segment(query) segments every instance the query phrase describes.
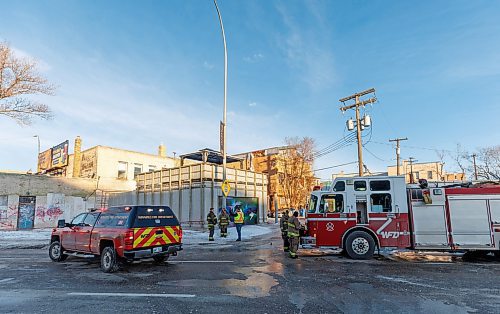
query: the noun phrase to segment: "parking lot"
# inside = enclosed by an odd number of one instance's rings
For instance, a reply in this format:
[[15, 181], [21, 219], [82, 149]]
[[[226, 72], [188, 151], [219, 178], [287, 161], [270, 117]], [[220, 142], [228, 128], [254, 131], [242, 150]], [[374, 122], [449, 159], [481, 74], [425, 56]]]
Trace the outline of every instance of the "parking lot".
[[25, 249], [2, 249], [0, 256], [0, 295], [1, 313], [34, 313], [74, 311], [85, 312], [107, 312], [136, 311], [166, 313], [211, 313], [225, 311], [232, 313], [356, 313], [364, 312], [437, 313], [496, 312], [500, 311], [500, 289], [498, 283], [500, 263], [489, 259], [467, 262], [455, 257], [407, 253], [363, 261], [350, 260], [341, 255], [301, 250], [299, 260], [291, 260], [282, 252], [277, 231], [239, 243], [211, 243], [203, 242], [189, 245], [176, 257], [171, 257], [165, 265], [158, 266], [148, 261], [136, 262], [112, 274], [101, 273], [98, 261], [71, 257], [62, 263], [50, 262], [45, 248]]

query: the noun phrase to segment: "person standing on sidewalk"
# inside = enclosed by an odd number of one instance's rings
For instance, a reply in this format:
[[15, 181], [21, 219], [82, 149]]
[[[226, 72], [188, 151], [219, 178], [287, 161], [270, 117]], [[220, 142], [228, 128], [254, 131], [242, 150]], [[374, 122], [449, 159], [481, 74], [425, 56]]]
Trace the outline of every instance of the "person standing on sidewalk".
[[289, 252], [289, 248], [288, 229], [288, 224], [289, 214], [288, 210], [285, 210], [282, 214], [280, 221], [280, 227], [282, 235], [283, 242], [283, 246], [284, 252]]
[[210, 211], [208, 215], [207, 216], [207, 220], [209, 232], [209, 241], [214, 241], [214, 232], [215, 226], [217, 223], [217, 218], [214, 212], [214, 208], [210, 208]]
[[219, 216], [220, 235], [222, 237], [227, 237], [227, 229], [230, 219], [228, 214], [227, 213], [225, 208], [223, 208], [221, 213]]
[[300, 223], [298, 219], [298, 211], [295, 211], [288, 221], [288, 234], [290, 245], [290, 251], [289, 253], [291, 258], [297, 258], [297, 254], [296, 254], [298, 249], [300, 238], [299, 240], [300, 232]]
[[244, 223], [244, 215], [239, 206], [236, 207], [236, 212], [234, 215], [234, 221], [238, 235], [238, 239], [235, 241], [241, 241], [241, 230]]

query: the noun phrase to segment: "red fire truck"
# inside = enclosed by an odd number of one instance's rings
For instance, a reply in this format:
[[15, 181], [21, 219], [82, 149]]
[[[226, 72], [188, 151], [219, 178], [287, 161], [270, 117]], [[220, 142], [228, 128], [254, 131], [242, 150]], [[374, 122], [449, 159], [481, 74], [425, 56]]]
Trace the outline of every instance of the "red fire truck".
[[329, 188], [312, 192], [306, 216], [306, 230], [301, 242], [303, 248], [319, 248], [342, 249], [352, 259], [366, 259], [372, 257], [376, 249], [384, 248], [450, 251], [471, 251], [500, 253], [500, 186], [468, 187], [428, 187], [426, 183], [407, 185], [403, 176], [374, 176], [370, 177], [336, 178]]

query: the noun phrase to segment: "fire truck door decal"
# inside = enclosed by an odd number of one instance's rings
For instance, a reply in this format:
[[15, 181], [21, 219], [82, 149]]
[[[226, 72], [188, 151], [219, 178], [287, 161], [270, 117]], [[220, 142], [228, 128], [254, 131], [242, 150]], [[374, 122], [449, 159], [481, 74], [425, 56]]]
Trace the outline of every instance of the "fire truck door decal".
[[326, 225], [326, 230], [330, 232], [333, 232], [334, 230], [334, 224], [332, 222], [328, 222]]
[[404, 235], [404, 232], [394, 231], [384, 231], [385, 228], [390, 225], [393, 220], [392, 218], [388, 218], [386, 222], [376, 231], [377, 234], [382, 236], [382, 238], [386, 239], [391, 238], [397, 239], [400, 235]]

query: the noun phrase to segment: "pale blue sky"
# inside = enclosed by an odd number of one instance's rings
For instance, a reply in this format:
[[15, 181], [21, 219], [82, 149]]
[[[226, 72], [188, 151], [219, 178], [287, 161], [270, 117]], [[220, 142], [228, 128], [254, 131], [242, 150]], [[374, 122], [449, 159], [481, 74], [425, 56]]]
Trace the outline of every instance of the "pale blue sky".
[[[341, 115], [338, 99], [367, 88], [376, 87], [379, 102], [369, 108], [373, 121], [371, 141], [366, 144], [365, 162], [371, 170], [385, 170], [388, 164], [394, 164], [394, 151], [390, 145], [381, 144], [394, 137], [409, 137], [402, 149], [403, 158], [412, 156], [421, 161], [437, 160], [434, 148], [454, 151], [457, 143], [470, 150], [483, 146], [499, 144], [500, 86], [500, 1], [240, 1], [218, 0], [227, 34], [229, 61], [228, 105], [228, 152], [234, 153], [281, 145], [285, 136], [309, 136], [315, 138], [319, 150], [343, 137], [345, 121], [351, 114]], [[4, 117], [0, 117], [0, 169], [28, 170], [36, 167], [36, 139], [31, 135], [40, 134], [42, 150], [80, 135], [85, 149], [98, 144], [155, 153], [160, 142], [166, 143], [168, 154], [189, 152], [205, 147], [218, 148], [219, 121], [222, 117], [223, 85], [223, 49], [216, 12], [212, 1], [0, 1], [0, 40], [7, 41], [18, 53], [39, 58], [40, 69], [58, 88], [56, 96], [34, 98], [50, 105], [56, 117], [50, 121], [38, 121], [31, 127], [21, 127]], [[314, 167], [319, 168], [355, 161], [357, 157], [354, 144], [318, 159]], [[320, 177], [327, 178], [333, 170], [356, 171], [356, 164], [319, 173]], [[452, 159], [448, 158], [447, 167], [453, 171]]]

